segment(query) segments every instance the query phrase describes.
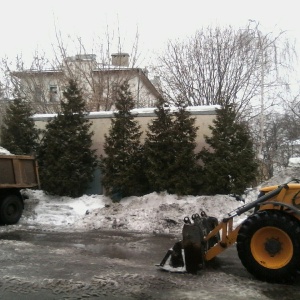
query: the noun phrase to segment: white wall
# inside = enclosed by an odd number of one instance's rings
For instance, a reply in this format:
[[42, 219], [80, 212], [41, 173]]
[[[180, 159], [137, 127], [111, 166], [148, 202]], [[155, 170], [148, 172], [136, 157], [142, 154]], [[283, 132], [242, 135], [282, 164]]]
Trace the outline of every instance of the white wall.
[[[191, 116], [196, 119], [195, 125], [199, 127], [197, 134], [197, 145], [196, 152], [200, 151], [205, 144], [204, 136], [207, 135], [209, 136], [211, 133], [208, 127], [209, 125], [213, 125], [213, 121], [216, 115], [215, 108], [218, 106], [202, 106], [198, 107], [191, 107], [187, 109], [191, 112]], [[94, 132], [93, 139], [93, 148], [97, 150], [97, 155], [104, 154], [103, 148], [104, 140], [104, 135], [108, 134], [111, 123], [111, 118], [113, 118], [113, 111], [104, 111], [102, 112], [93, 112], [88, 115], [88, 119], [92, 122], [91, 130]], [[155, 117], [154, 110], [153, 108], [148, 108], [144, 109], [136, 109], [131, 112], [137, 115], [136, 119], [139, 123], [143, 132], [141, 139], [144, 140], [145, 138], [145, 132], [146, 132], [148, 123], [152, 121]], [[38, 114], [33, 117], [35, 121], [36, 127], [40, 129], [44, 129], [48, 121], [56, 115], [51, 114]]]

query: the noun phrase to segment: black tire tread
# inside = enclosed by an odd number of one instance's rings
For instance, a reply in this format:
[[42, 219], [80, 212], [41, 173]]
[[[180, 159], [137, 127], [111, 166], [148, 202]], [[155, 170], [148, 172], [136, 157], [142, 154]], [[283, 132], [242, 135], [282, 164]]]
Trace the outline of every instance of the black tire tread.
[[[15, 224], [18, 222], [22, 215], [23, 210], [23, 206], [21, 197], [15, 194], [7, 195], [7, 196], [1, 200], [0, 205], [0, 223], [4, 225], [10, 225]], [[9, 203], [13, 203], [15, 204], [17, 208], [17, 212], [12, 216], [8, 216], [6, 212], [7, 204]]]
[[[241, 226], [237, 239], [237, 249], [239, 258], [246, 269], [255, 277], [264, 281], [278, 283], [288, 283], [294, 281], [297, 275], [297, 272], [300, 266], [300, 225], [298, 220], [284, 212], [276, 210], [266, 210], [262, 211], [259, 211], [246, 219]], [[286, 232], [290, 237], [293, 243], [294, 251], [292, 259], [287, 265], [282, 268], [273, 270], [264, 267], [256, 261], [252, 255], [250, 245], [251, 239], [254, 233], [259, 229], [266, 226], [271, 226], [276, 227]]]

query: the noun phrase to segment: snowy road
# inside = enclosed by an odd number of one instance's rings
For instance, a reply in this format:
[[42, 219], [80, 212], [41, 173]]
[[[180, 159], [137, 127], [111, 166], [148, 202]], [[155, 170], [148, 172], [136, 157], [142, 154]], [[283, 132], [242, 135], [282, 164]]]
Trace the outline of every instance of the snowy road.
[[4, 300], [19, 299], [135, 299], [220, 299], [224, 300], [247, 299], [268, 299], [293, 300], [300, 299], [300, 280], [293, 285], [272, 285], [254, 280], [241, 265], [237, 257], [235, 247], [230, 248], [220, 256], [204, 271], [200, 275], [178, 274], [172, 274], [158, 270], [153, 266], [160, 261], [168, 248], [174, 244], [174, 237], [148, 234], [112, 231], [66, 232], [54, 232], [42, 230], [36, 228], [28, 229], [24, 228], [18, 229], [0, 230], [0, 264], [0, 298]]

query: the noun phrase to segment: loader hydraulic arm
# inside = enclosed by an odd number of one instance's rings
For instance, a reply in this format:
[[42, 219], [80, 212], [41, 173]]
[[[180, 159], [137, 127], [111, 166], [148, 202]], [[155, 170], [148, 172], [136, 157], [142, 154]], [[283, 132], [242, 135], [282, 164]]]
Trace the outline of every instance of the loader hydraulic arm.
[[215, 257], [222, 252], [227, 248], [232, 245], [236, 242], [237, 236], [240, 226], [237, 226], [237, 227], [233, 229], [233, 217], [229, 217], [231, 218], [222, 219], [224, 220], [217, 225], [205, 238], [204, 236], [204, 241], [207, 242], [214, 236], [218, 233], [220, 232], [221, 233], [220, 237], [221, 237], [220, 241], [208, 250], [205, 255], [205, 260], [208, 261]]
[[230, 218], [231, 217], [234, 217], [238, 215], [238, 216], [246, 212], [265, 201], [270, 199], [277, 195], [281, 192], [283, 188], [288, 189], [288, 185], [287, 184], [283, 184], [283, 185], [278, 186], [278, 188], [272, 191], [271, 191], [264, 195], [260, 197], [256, 200], [252, 202], [247, 204], [240, 207], [228, 214]]
[[228, 214], [228, 217], [225, 217], [208, 235], [204, 237], [204, 241], [209, 241], [217, 232], [221, 232], [221, 237], [220, 241], [208, 250], [205, 255], [205, 260], [210, 260], [215, 257], [222, 252], [228, 247], [234, 244], [236, 241], [239, 229], [240, 229], [240, 225], [234, 228], [233, 227], [233, 218], [242, 214], [270, 199], [280, 194], [281, 192], [285, 195], [285, 190], [282, 189], [288, 189], [287, 183], [282, 185], [278, 186], [278, 188], [260, 197], [256, 200], [240, 207]]

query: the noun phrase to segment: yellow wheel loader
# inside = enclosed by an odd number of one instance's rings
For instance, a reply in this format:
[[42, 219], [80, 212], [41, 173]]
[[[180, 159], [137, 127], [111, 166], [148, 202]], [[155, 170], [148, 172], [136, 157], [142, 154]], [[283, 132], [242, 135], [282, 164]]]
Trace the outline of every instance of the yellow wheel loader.
[[[231, 246], [236, 243], [239, 258], [244, 266], [254, 277], [267, 282], [286, 283], [291, 282], [295, 279], [300, 268], [300, 180], [294, 179], [290, 182], [277, 186], [271, 186], [262, 188], [257, 200], [242, 206], [231, 212], [220, 222], [215, 218], [206, 215], [203, 210], [200, 214], [194, 214], [191, 219], [185, 216], [182, 234], [182, 240], [176, 243], [167, 253], [158, 266], [161, 269], [172, 272], [181, 272], [196, 273], [205, 267], [206, 263]], [[252, 213], [240, 224], [234, 225], [234, 218], [250, 211]]]

